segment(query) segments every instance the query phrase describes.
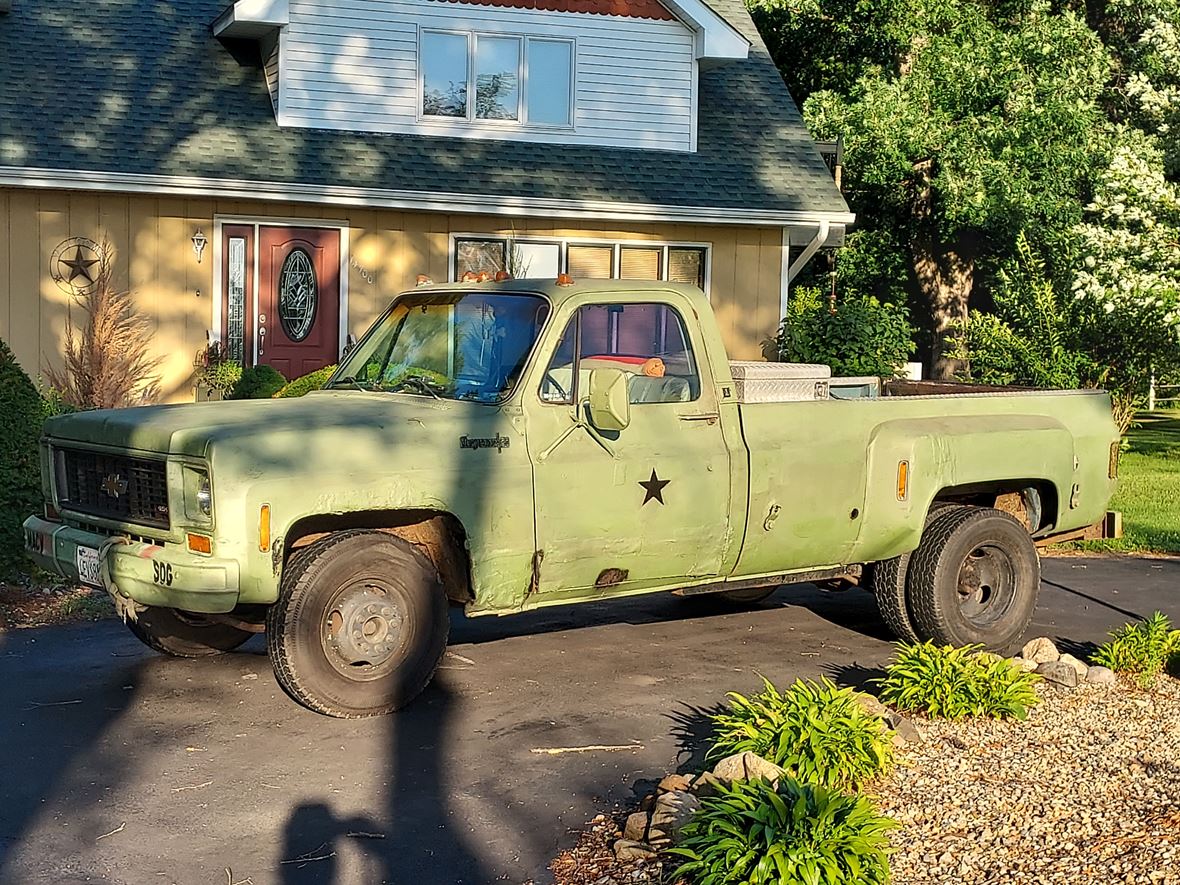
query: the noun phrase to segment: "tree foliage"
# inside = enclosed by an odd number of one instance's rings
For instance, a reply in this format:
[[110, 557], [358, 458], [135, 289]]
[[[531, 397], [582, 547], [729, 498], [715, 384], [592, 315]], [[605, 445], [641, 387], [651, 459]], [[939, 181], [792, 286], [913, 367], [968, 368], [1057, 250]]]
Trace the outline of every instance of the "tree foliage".
[[816, 289], [798, 288], [793, 294], [778, 337], [779, 354], [782, 361], [830, 365], [834, 376], [898, 376], [915, 348], [913, 340], [914, 330], [904, 306], [884, 303], [869, 297], [845, 298], [830, 306]]
[[38, 445], [44, 414], [44, 406], [35, 386], [16, 361], [9, 347], [0, 339], [0, 413], [4, 420], [0, 424], [0, 579], [7, 576], [23, 565], [23, 546], [22, 521], [37, 510], [41, 500], [39, 453]]

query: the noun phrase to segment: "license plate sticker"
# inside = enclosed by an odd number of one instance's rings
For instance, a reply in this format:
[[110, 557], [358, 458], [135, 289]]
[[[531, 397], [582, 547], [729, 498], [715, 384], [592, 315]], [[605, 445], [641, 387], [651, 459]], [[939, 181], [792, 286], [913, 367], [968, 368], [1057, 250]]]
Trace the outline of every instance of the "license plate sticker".
[[76, 548], [76, 563], [79, 579], [82, 583], [97, 587], [101, 587], [98, 549], [80, 546]]

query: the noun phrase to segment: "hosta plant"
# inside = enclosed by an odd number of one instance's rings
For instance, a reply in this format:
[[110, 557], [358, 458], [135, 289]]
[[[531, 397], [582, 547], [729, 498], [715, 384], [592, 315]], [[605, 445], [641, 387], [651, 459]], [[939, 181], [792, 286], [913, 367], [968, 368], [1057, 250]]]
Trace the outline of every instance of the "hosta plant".
[[1102, 645], [1092, 657], [1094, 663], [1107, 667], [1116, 672], [1134, 677], [1142, 687], [1149, 687], [1158, 675], [1166, 669], [1175, 670], [1180, 669], [1180, 630], [1173, 629], [1169, 620], [1162, 612], [1157, 611], [1145, 620], [1124, 625], [1111, 633], [1111, 639]]
[[1005, 659], [982, 653], [979, 646], [951, 647], [924, 642], [899, 645], [895, 661], [887, 667], [885, 677], [879, 681], [882, 701], [901, 710], [923, 712], [933, 717], [957, 720], [972, 717], [1012, 718], [1023, 720], [1039, 701], [1035, 686], [1040, 678]]
[[737, 693], [729, 693], [729, 707], [714, 715], [715, 736], [709, 754], [714, 759], [741, 752], [750, 751], [781, 766], [792, 777], [804, 782], [834, 788], [858, 788], [865, 781], [887, 770], [892, 762], [892, 741], [887, 729], [878, 718], [865, 712], [850, 689], [841, 689], [825, 677], [819, 683], [799, 681], [781, 693], [769, 680], [764, 680], [764, 691], [749, 698]]
[[877, 813], [869, 800], [784, 778], [775, 787], [764, 779], [733, 782], [702, 802], [700, 809], [682, 832], [681, 842], [670, 852], [685, 860], [673, 877], [684, 877], [696, 885], [737, 885], [883, 885], [889, 881], [888, 832], [896, 824]]

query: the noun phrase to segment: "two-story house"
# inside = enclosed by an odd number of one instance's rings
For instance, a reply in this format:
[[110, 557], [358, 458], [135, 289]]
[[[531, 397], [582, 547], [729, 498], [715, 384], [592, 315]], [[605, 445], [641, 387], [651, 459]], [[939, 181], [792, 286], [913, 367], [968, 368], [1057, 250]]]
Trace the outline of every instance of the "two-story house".
[[442, 282], [470, 271], [507, 269], [517, 276], [688, 280], [708, 292], [734, 358], [757, 358], [778, 326], [790, 281], [820, 247], [838, 242], [853, 220], [740, 0], [236, 0], [108, 0], [0, 0], [0, 333], [32, 373], [60, 360], [67, 316], [96, 278], [102, 244], [109, 246], [114, 277], [154, 321], [168, 399], [191, 398], [193, 355], [212, 337], [245, 364], [271, 364], [290, 377], [328, 363], [421, 273]]

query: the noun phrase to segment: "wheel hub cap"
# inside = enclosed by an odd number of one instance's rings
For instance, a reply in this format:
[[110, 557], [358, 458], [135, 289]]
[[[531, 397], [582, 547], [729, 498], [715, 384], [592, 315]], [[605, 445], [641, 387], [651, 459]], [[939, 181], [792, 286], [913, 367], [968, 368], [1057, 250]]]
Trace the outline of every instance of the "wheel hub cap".
[[384, 592], [377, 588], [366, 586], [353, 589], [337, 599], [326, 620], [325, 629], [325, 643], [346, 663], [353, 666], [378, 665], [387, 660], [399, 646], [403, 617], [396, 603]]

